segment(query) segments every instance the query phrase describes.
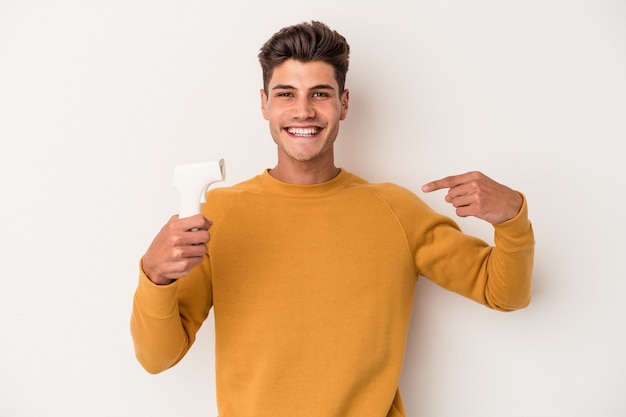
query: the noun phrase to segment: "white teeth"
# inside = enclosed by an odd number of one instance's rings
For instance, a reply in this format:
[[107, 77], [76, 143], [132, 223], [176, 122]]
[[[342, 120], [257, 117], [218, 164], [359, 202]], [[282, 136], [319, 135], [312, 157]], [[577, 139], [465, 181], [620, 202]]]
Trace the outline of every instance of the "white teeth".
[[310, 136], [314, 135], [318, 133], [319, 129], [315, 128], [289, 128], [288, 131], [291, 134], [299, 136]]

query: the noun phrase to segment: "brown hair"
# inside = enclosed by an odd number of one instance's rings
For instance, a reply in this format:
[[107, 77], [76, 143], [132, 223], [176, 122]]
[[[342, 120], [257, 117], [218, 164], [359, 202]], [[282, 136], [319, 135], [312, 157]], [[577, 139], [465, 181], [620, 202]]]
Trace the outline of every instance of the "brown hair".
[[283, 28], [274, 34], [261, 48], [258, 57], [262, 68], [263, 78], [263, 87], [267, 91], [268, 84], [273, 74], [274, 68], [289, 59], [293, 59], [303, 62], [321, 61], [329, 64], [334, 68], [336, 81], [338, 82], [340, 93], [344, 92], [346, 76], [349, 64], [349, 45], [344, 37], [321, 22], [311, 21]]

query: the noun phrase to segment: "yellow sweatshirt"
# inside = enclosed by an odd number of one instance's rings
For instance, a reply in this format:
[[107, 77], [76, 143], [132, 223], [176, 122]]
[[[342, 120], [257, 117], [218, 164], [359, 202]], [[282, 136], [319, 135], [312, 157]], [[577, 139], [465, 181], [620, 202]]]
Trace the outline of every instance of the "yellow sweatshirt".
[[210, 190], [203, 214], [214, 222], [206, 262], [170, 286], [155, 286], [141, 272], [130, 323], [138, 360], [151, 373], [161, 372], [181, 360], [194, 341], [197, 331], [213, 307], [215, 317], [217, 401], [220, 417], [393, 417], [405, 416], [398, 387], [417, 276], [425, 276], [445, 288], [498, 310], [508, 311], [525, 307], [530, 301], [534, 240], [525, 202], [517, 217], [495, 227], [495, 249], [481, 240], [461, 233], [455, 222], [430, 210], [413, 192], [392, 184], [371, 184], [343, 170], [329, 182], [313, 185], [284, 184], [265, 173], [235, 186]]

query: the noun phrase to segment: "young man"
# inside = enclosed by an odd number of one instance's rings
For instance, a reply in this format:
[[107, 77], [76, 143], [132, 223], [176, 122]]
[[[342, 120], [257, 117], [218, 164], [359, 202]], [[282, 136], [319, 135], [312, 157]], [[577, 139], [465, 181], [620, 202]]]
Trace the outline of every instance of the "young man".
[[156, 373], [175, 365], [186, 354], [210, 309], [214, 309], [216, 340], [216, 368], [218, 408], [220, 417], [297, 417], [405, 416], [398, 388], [416, 280], [420, 274], [449, 289], [497, 310], [509, 311], [525, 307], [530, 300], [534, 239], [523, 195], [476, 172], [453, 176], [424, 185], [426, 192], [448, 187], [447, 201], [455, 206], [459, 216], [475, 216], [494, 224], [496, 247], [461, 232], [453, 221], [432, 211], [412, 192], [393, 184], [372, 184], [334, 165], [333, 145], [349, 107], [349, 92], [344, 86], [350, 48], [343, 37], [320, 22], [313, 22], [287, 27], [276, 33], [262, 48], [259, 56], [263, 72], [261, 108], [279, 152], [276, 166], [241, 184], [210, 190], [202, 214], [181, 220], [174, 215], [157, 235], [143, 258], [131, 323], [137, 358], [149, 372]]

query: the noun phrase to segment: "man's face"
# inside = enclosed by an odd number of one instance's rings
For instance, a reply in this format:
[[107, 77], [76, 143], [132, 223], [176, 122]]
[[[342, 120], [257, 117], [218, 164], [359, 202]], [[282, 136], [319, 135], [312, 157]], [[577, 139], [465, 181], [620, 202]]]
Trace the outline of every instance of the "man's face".
[[340, 121], [345, 119], [347, 114], [349, 94], [347, 89], [340, 95], [333, 67], [326, 63], [319, 61], [305, 63], [290, 59], [275, 68], [268, 84], [267, 93], [261, 89], [261, 105], [264, 118], [269, 121], [271, 135], [278, 146], [279, 161], [326, 163], [333, 160], [333, 144], [338, 134]]

